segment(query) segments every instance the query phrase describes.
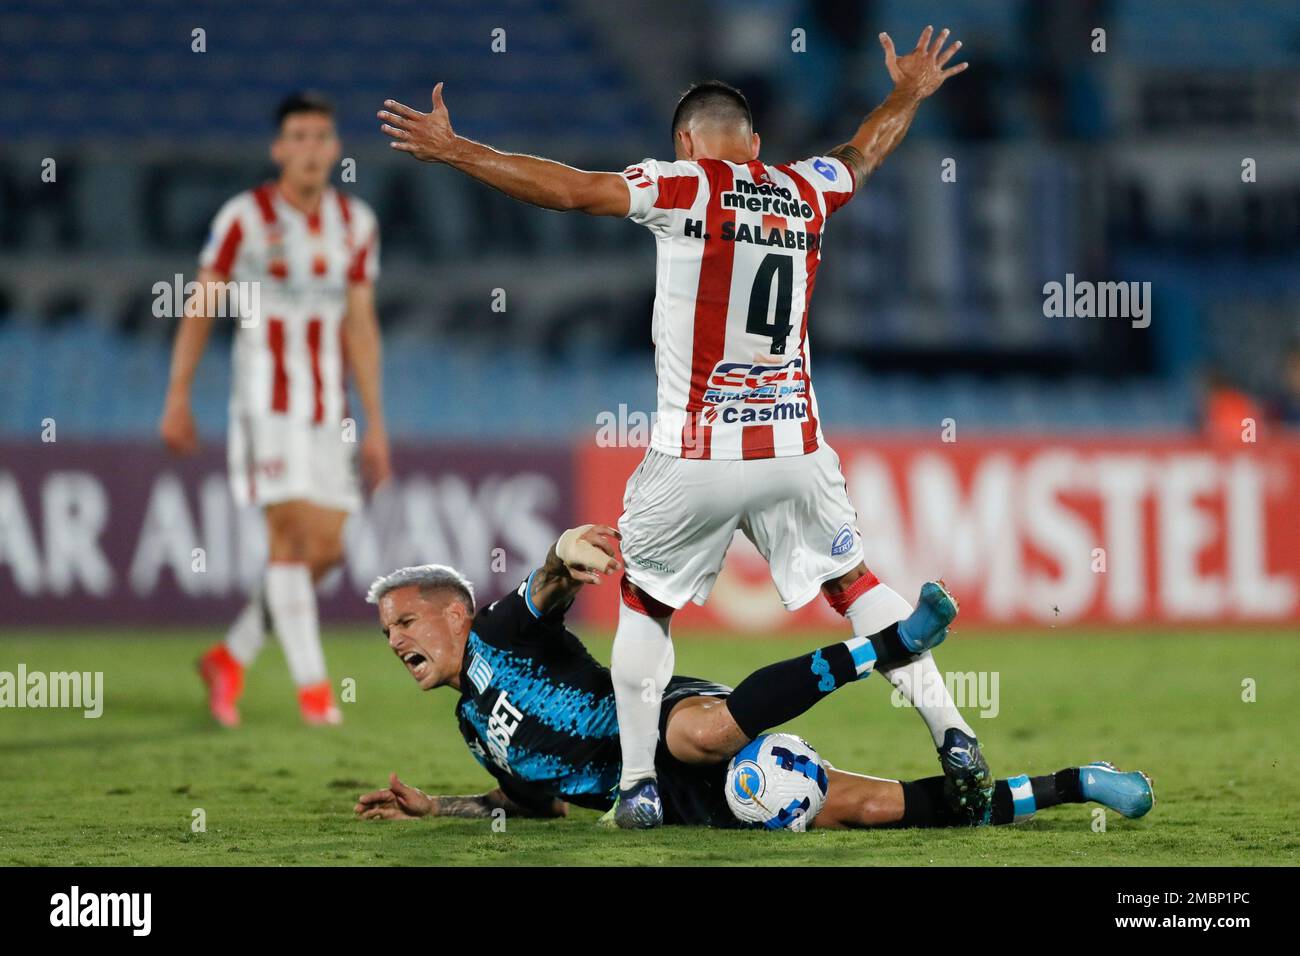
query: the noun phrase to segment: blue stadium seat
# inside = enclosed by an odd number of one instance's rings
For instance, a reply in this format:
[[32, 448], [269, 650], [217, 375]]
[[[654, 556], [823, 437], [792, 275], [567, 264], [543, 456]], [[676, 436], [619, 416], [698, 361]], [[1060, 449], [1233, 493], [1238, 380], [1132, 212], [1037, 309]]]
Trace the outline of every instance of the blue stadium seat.
[[[340, 0], [290, 0], [264, 7], [199, 0], [179, 5], [158, 0], [142, 0], [129, 10], [88, 0], [66, 0], [52, 22], [48, 5], [38, 0], [8, 0], [0, 43], [0, 74], [7, 92], [0, 115], [0, 136], [9, 141], [103, 137], [178, 141], [188, 137], [265, 136], [273, 103], [292, 88], [318, 87], [336, 98], [342, 133], [374, 136], [373, 112], [387, 95], [417, 98], [422, 106], [434, 81], [447, 81], [449, 102], [462, 108], [462, 125], [471, 136], [606, 137], [628, 134], [646, 114], [617, 63], [586, 32], [583, 20], [568, 16], [562, 3], [513, 1], [486, 9], [471, 0], [443, 0], [434, 12], [427, 4], [389, 1], [378, 15], [373, 5]], [[495, 28], [505, 29], [508, 55], [493, 54], [490, 45]], [[206, 30], [206, 52], [191, 51], [191, 30]], [[581, 96], [582, 109], [557, 109], [554, 104]]]

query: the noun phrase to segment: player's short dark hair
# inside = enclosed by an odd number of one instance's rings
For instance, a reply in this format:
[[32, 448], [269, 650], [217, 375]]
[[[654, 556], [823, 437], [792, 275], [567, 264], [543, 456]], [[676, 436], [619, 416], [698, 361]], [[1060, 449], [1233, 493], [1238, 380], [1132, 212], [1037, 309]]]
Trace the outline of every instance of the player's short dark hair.
[[683, 93], [674, 112], [672, 124], [672, 135], [697, 117], [704, 116], [715, 121], [745, 124], [752, 133], [753, 127], [752, 113], [746, 98], [736, 87], [719, 80], [708, 80], [693, 84]]
[[275, 112], [275, 129], [282, 129], [285, 119], [292, 115], [304, 113], [314, 113], [323, 114], [332, 118], [336, 112], [331, 100], [322, 94], [314, 91], [297, 91], [285, 97], [279, 104]]

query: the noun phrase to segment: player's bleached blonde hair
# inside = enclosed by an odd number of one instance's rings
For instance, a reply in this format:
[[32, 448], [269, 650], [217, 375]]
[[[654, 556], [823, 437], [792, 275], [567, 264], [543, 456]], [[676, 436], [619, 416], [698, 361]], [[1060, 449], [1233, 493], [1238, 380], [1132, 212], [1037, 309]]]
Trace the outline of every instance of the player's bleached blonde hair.
[[409, 586], [419, 586], [422, 595], [426, 597], [439, 592], [449, 592], [463, 601], [471, 615], [476, 611], [473, 584], [456, 569], [443, 565], [429, 564], [402, 568], [376, 578], [369, 587], [366, 597], [367, 603], [376, 604], [390, 591]]

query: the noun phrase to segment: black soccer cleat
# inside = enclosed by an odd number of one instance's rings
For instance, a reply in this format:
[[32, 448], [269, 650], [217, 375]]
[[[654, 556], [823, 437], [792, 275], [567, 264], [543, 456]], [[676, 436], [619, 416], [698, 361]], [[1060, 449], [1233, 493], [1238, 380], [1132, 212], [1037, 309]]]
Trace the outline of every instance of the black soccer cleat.
[[945, 734], [943, 744], [938, 750], [940, 762], [945, 775], [944, 794], [950, 808], [969, 826], [986, 826], [992, 822], [994, 779], [976, 739], [955, 728], [949, 728]]

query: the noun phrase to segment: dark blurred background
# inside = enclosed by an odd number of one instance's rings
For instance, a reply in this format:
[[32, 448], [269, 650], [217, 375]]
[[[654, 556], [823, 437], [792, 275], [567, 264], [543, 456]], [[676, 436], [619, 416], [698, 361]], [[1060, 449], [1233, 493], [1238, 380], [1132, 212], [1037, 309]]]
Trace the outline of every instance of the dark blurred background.
[[[161, 404], [172, 322], [151, 316], [152, 285], [193, 269], [213, 213], [226, 197], [273, 174], [267, 155], [273, 105], [286, 91], [311, 86], [336, 99], [345, 155], [356, 161], [355, 191], [375, 205], [383, 230], [380, 314], [388, 336], [387, 381], [390, 429], [398, 439], [570, 434], [593, 429], [595, 409], [611, 407], [610, 381], [633, 409], [654, 407], [648, 317], [653, 290], [653, 242], [629, 224], [531, 211], [447, 171], [388, 152], [373, 113], [388, 95], [422, 107], [440, 79], [457, 131], [499, 146], [608, 170], [672, 153], [668, 125], [676, 96], [691, 80], [718, 75], [749, 94], [769, 161], [801, 157], [841, 143], [889, 89], [876, 34], [886, 29], [904, 49], [926, 23], [952, 27], [973, 67], [924, 106], [909, 138], [832, 226], [815, 302], [812, 339], [826, 427], [929, 429], [958, 406], [968, 428], [1018, 432], [1192, 430], [1202, 426], [1207, 388], [1245, 402], [1265, 421], [1300, 420], [1300, 146], [1300, 4], [1176, 0], [973, 0], [812, 3], [799, 0], [678, 0], [609, 4], [593, 0], [279, 2], [270, 4], [5, 0], [0, 58], [0, 438], [29, 439], [47, 415], [78, 436], [150, 439]], [[1122, 320], [1044, 317], [1042, 284], [1075, 277], [1153, 282], [1153, 324], [1139, 331]], [[217, 342], [204, 361], [194, 400], [205, 433], [219, 439], [224, 420], [229, 347]], [[490, 414], [442, 397], [479, 391], [494, 382]], [[943, 158], [956, 159], [957, 185], [938, 180]], [[1243, 159], [1255, 160], [1257, 182], [1242, 182]], [[505, 289], [506, 312], [491, 311], [494, 289]], [[1106, 53], [1092, 52], [1095, 28], [1105, 29]], [[40, 178], [44, 159], [55, 160], [56, 181]], [[203, 29], [206, 52], [193, 52], [193, 30]], [[499, 28], [507, 50], [491, 52]]]

